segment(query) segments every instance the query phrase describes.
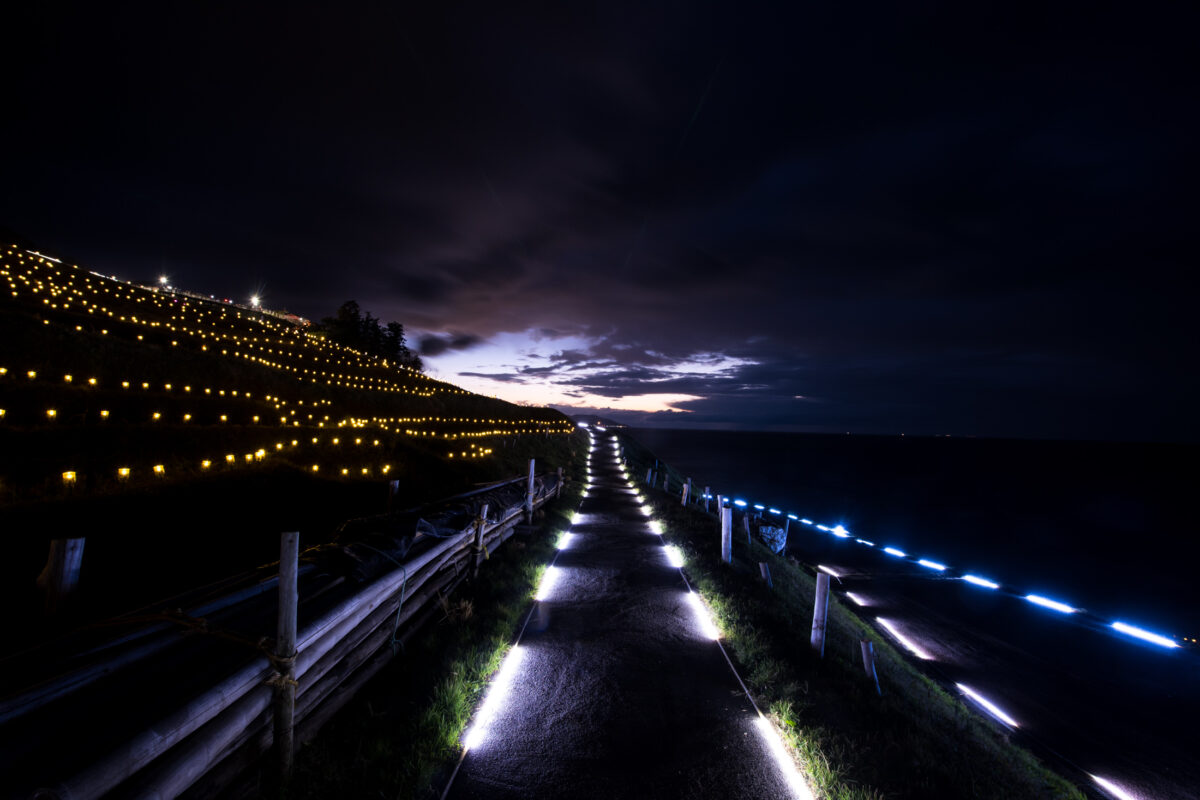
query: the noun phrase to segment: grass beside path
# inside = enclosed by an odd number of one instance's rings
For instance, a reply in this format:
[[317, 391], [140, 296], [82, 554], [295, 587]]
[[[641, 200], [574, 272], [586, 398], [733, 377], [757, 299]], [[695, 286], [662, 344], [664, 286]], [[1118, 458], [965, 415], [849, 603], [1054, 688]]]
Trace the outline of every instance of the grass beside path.
[[[725, 644], [761, 709], [769, 712], [795, 752], [819, 797], [840, 800], [881, 800], [885, 798], [1084, 798], [1076, 786], [1044, 766], [1031, 754], [912, 666], [895, 648], [831, 595], [824, 661], [809, 648], [815, 577], [797, 562], [774, 555], [758, 541], [750, 544], [735, 529], [732, 565], [719, 560], [720, 538], [715, 515], [680, 505], [679, 496], [652, 489], [646, 493], [655, 518], [664, 523], [664, 540], [680, 548], [685, 560], [685, 572], [714, 612]], [[629, 437], [621, 437], [632, 476], [640, 482], [656, 458]], [[882, 698], [862, 672], [859, 643], [866, 638], [874, 643]], [[758, 561], [769, 562], [774, 588], [768, 588], [760, 578]]]
[[[543, 572], [554, 553], [559, 534], [570, 526], [571, 513], [578, 507], [583, 487], [577, 479], [568, 485], [561, 498], [543, 507], [542, 527], [528, 538], [514, 537], [492, 553], [474, 584], [465, 584], [447, 602], [441, 619], [416, 635], [411, 644], [363, 689], [359, 696], [298, 753], [295, 776], [287, 796], [288, 800], [335, 797], [385, 797], [399, 800], [437, 796], [459, 756], [461, 736], [494, 671], [498, 668], [527, 612]], [[575, 471], [581, 478], [583, 470], [577, 463]]]

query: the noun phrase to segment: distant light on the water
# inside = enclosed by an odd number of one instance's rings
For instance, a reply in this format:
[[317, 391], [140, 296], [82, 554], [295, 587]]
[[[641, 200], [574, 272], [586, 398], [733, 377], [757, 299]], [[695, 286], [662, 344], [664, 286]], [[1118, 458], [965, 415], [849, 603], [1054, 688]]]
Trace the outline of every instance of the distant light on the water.
[[1169, 648], [1176, 648], [1180, 646], [1177, 643], [1169, 638], [1122, 622], [1113, 622], [1111, 627], [1120, 632], [1143, 640], [1157, 645]]
[[991, 589], [995, 589], [999, 588], [999, 584], [995, 582], [970, 574], [962, 575], [963, 580], [978, 586]]
[[885, 547], [884, 552], [897, 557], [906, 557], [907, 554], [903, 551], [897, 548], [893, 547]]
[[1026, 600], [1037, 605], [1062, 613], [1076, 613], [1077, 609], [1069, 605], [1034, 594], [1025, 595]]

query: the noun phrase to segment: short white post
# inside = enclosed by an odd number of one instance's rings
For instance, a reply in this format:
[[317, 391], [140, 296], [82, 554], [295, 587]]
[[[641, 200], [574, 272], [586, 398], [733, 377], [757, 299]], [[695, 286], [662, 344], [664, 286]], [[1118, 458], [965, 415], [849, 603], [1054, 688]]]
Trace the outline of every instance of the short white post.
[[711, 488], [705, 485], [704, 494], [705, 513], [709, 513], [709, 504], [711, 496]]
[[689, 495], [690, 485], [685, 483], [682, 488], [681, 495], [681, 505], [686, 506], [688, 502]]
[[557, 498], [561, 497], [563, 485], [563, 467], [557, 467], [557, 480], [555, 496]]
[[768, 564], [765, 562], [759, 562], [761, 577], [767, 584], [769, 588], [773, 588], [773, 585]]
[[669, 473], [664, 472], [663, 476], [662, 485], [662, 490], [665, 492], [669, 492]]
[[816, 583], [816, 593], [811, 638], [812, 648], [817, 652], [819, 657], [823, 658], [828, 610], [828, 601], [830, 590], [830, 577], [827, 573], [818, 572]]
[[[694, 495], [693, 485], [692, 478], [688, 477], [686, 480], [686, 486], [687, 498], [691, 499]], [[687, 501], [686, 499], [683, 505], [686, 505]]]
[[749, 514], [744, 514], [743, 518], [744, 528], [747, 536], [747, 540], [748, 544], [752, 544], [751, 530], [751, 526], [749, 518]]
[[530, 459], [527, 486], [527, 490], [524, 504], [527, 524], [532, 524], [533, 512], [533, 502], [535, 475], [535, 459]]
[[790, 518], [785, 518], [785, 539], [790, 529], [790, 523], [791, 519]]
[[49, 616], [57, 615], [70, 601], [70, 596], [78, 585], [85, 542], [85, 538], [74, 538], [70, 539], [55, 539], [51, 542], [47, 561], [36, 582], [45, 594], [44, 612]]
[[277, 754], [280, 783], [286, 785], [291, 776], [294, 756], [293, 723], [296, 684], [295, 675], [298, 593], [298, 532], [281, 533], [279, 587], [279, 604], [275, 653], [277, 674], [275, 682], [274, 739]]
[[868, 640], [862, 640], [860, 643], [864, 670], [869, 678], [873, 680], [878, 694], [882, 694], [877, 675], [875, 664], [874, 651], [872, 642]]
[[722, 538], [721, 539], [721, 559], [727, 563], [731, 563], [732, 537], [732, 510], [726, 506], [723, 506], [723, 513], [721, 523]]
[[652, 485], [652, 481], [653, 469], [648, 466], [646, 473], [646, 477], [645, 482], [648, 486]]

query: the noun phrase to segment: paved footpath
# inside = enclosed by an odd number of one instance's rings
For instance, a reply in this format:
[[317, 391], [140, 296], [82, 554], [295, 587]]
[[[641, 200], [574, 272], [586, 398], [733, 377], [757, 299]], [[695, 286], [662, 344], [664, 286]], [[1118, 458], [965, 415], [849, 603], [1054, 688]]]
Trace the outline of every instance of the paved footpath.
[[592, 485], [582, 502], [569, 545], [558, 554], [552, 582], [537, 605], [504, 677], [491, 723], [469, 749], [447, 796], [454, 798], [787, 798], [795, 796], [755, 723], [757, 716], [715, 641], [706, 636], [679, 571], [670, 565], [660, 537], [653, 533], [617, 463], [611, 438], [597, 431], [591, 457]]

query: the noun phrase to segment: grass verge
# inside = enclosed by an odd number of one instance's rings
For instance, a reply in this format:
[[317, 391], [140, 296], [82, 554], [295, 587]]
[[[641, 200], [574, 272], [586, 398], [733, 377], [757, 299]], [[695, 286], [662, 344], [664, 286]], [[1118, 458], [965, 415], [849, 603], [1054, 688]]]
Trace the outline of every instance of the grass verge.
[[443, 606], [443, 617], [417, 636], [411, 645], [365, 687], [359, 697], [298, 754], [295, 779], [287, 796], [290, 800], [335, 796], [409, 798], [435, 797], [459, 757], [462, 734], [490, 679], [509, 650], [561, 532], [569, 528], [571, 513], [579, 506], [582, 484], [571, 482], [560, 499], [545, 506], [542, 527], [527, 539], [513, 538], [491, 556], [474, 585], [467, 585]]
[[[749, 543], [735, 532], [732, 565], [719, 560], [719, 533], [715, 515], [680, 505], [677, 495], [651, 490], [646, 493], [655, 518], [664, 523], [666, 541], [677, 546], [684, 556], [686, 573], [711, 608], [729, 652], [759, 706], [775, 720], [819, 797], [837, 800], [881, 800], [885, 798], [1084, 798], [1078, 788], [1040, 763], [1031, 753], [1010, 741], [1007, 733], [993, 726], [912, 666], [899, 652], [835, 597], [831, 598], [824, 660], [817, 658], [808, 645], [816, 578], [799, 563], [777, 556], [759, 542]], [[657, 459], [634, 440], [622, 436], [624, 451], [633, 475], [641, 479]], [[873, 641], [882, 697], [862, 672], [859, 641]], [[769, 563], [775, 588], [768, 588], [760, 578], [758, 561]], [[682, 483], [676, 474], [671, 485]]]

